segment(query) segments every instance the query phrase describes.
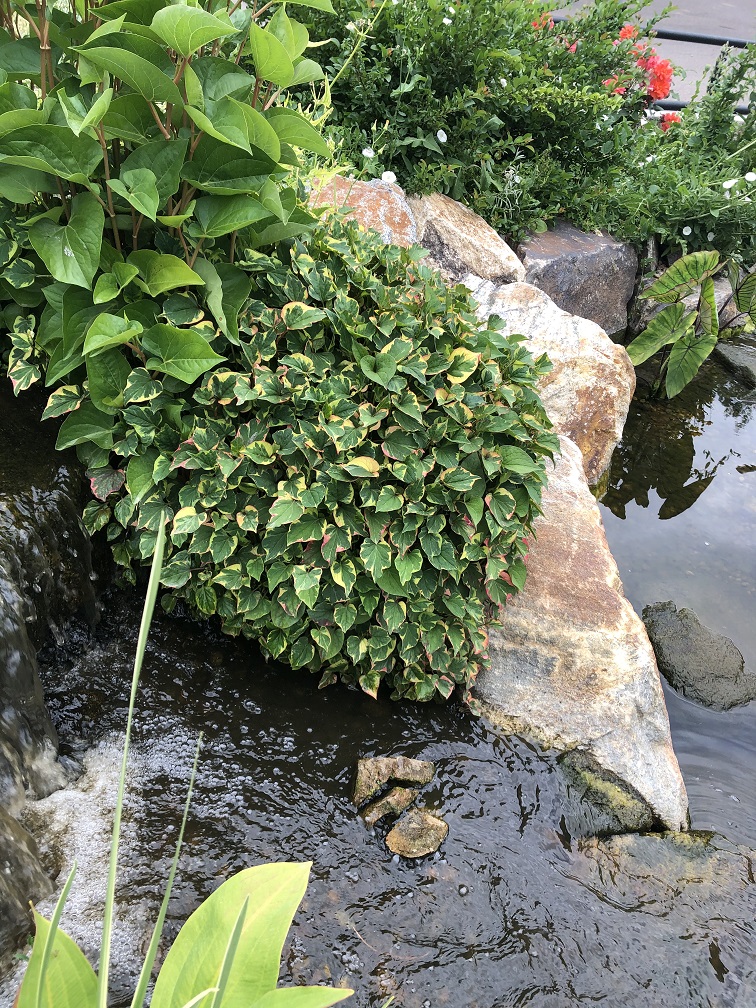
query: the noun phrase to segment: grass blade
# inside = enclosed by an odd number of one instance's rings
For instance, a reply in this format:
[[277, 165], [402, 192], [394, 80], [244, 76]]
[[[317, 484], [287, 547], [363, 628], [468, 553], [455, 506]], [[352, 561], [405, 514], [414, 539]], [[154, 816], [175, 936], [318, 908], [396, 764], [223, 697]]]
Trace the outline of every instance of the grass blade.
[[42, 954], [36, 999], [36, 1008], [42, 1008], [42, 994], [44, 987], [44, 983], [52, 951], [63, 910], [69, 894], [77, 869], [77, 863], [75, 862], [68, 876], [62, 891], [57, 901], [53, 915], [50, 922], [50, 928], [48, 932]]
[[225, 992], [243, 928], [249, 904], [249, 895], [244, 901], [230, 936], [221, 967], [217, 988], [212, 1000], [210, 1008], [219, 1008]]

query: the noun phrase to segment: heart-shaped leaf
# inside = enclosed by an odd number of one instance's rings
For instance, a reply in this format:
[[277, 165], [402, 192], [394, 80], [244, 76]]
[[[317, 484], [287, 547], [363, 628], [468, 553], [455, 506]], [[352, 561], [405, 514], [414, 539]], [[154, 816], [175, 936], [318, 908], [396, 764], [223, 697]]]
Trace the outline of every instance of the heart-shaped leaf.
[[36, 221], [29, 230], [29, 239], [33, 247], [57, 281], [91, 289], [93, 279], [99, 265], [104, 223], [104, 212], [98, 200], [91, 193], [79, 193], [72, 202], [70, 220], [65, 225], [59, 225], [46, 218]]

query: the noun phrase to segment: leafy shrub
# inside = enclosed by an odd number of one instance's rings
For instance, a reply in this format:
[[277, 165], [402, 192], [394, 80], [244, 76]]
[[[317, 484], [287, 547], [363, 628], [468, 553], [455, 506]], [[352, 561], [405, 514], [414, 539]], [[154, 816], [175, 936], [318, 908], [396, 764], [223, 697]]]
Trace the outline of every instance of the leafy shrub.
[[[481, 332], [464, 288], [448, 291], [438, 276], [418, 263], [418, 252], [383, 246], [379, 239], [337, 221], [273, 255], [245, 249], [238, 261], [252, 296], [232, 333], [216, 335], [212, 355], [162, 364], [152, 355], [150, 330], [130, 332], [129, 363], [115, 383], [99, 380], [98, 355], [88, 360], [89, 386], [67, 385], [52, 393], [46, 416], [69, 412], [60, 430], [59, 447], [78, 446], [100, 503], [89, 504], [84, 517], [92, 532], [105, 527], [117, 560], [128, 570], [150, 557], [165, 513], [170, 518], [170, 541], [161, 583], [171, 589], [164, 605], [183, 597], [199, 614], [219, 616], [224, 630], [257, 638], [267, 654], [300, 668], [323, 669], [323, 685], [340, 677], [374, 694], [384, 678], [398, 695], [425, 701], [471, 683], [484, 656], [486, 605], [502, 603], [524, 584], [525, 537], [538, 510], [545, 465], [557, 443], [533, 388], [547, 361], [533, 362], [517, 340], [491, 328]], [[94, 344], [103, 323], [91, 323], [87, 336]], [[195, 322], [198, 309], [193, 304], [185, 320]]]
[[[627, 348], [632, 362], [637, 366], [658, 353], [661, 359], [654, 391], [670, 398], [678, 394], [693, 378], [715, 347], [721, 335], [719, 316], [722, 309], [732, 299], [738, 312], [729, 324], [731, 328], [742, 319], [748, 324], [756, 326], [756, 273], [743, 273], [735, 262], [722, 263], [717, 251], [700, 251], [682, 257], [660, 275], [639, 297], [656, 301], [663, 306], [647, 327]], [[733, 293], [721, 307], [717, 306], [714, 276], [726, 267]], [[697, 305], [691, 309], [685, 301], [698, 292]]]
[[[652, 21], [629, 33], [622, 27], [643, 5], [632, 0], [591, 5], [567, 22], [554, 24], [544, 3], [523, 3], [518, 0], [465, 0], [373, 5], [371, 0], [336, 0], [342, 22], [339, 35], [327, 52], [330, 72], [337, 78], [330, 89], [335, 134], [345, 145], [356, 167], [376, 176], [390, 169], [409, 192], [443, 191], [473, 207], [496, 226], [515, 237], [564, 208], [570, 190], [557, 189], [545, 204], [540, 195], [534, 207], [514, 178], [524, 165], [537, 165], [544, 156], [572, 176], [623, 160], [623, 146], [609, 128], [618, 120], [637, 127], [652, 96], [659, 97], [672, 68], [636, 37], [649, 31]], [[311, 29], [322, 35], [334, 31], [316, 11], [308, 14]]]

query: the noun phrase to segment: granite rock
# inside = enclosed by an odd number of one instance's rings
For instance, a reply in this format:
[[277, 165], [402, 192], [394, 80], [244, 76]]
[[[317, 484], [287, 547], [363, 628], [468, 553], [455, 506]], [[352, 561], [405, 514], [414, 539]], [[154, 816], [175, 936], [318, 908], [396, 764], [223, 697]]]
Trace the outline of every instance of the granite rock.
[[376, 230], [385, 242], [407, 247], [418, 240], [417, 226], [402, 189], [397, 185], [377, 180], [367, 182], [350, 179], [337, 175], [325, 181], [315, 180], [309, 199], [310, 205], [316, 208], [325, 207], [348, 208], [347, 215], [354, 218], [363, 228]]
[[413, 808], [398, 821], [386, 837], [386, 844], [393, 853], [408, 858], [417, 858], [425, 856], [436, 851], [446, 838], [449, 828], [445, 822], [426, 809]]
[[356, 779], [353, 794], [353, 802], [356, 807], [360, 807], [383, 788], [390, 781], [423, 785], [431, 781], [436, 771], [433, 762], [400, 756], [391, 757], [374, 757], [362, 758], [358, 761]]
[[488, 719], [508, 731], [533, 736], [546, 745], [579, 755], [574, 767], [595, 792], [602, 790], [618, 814], [618, 825], [631, 830], [661, 825], [676, 830], [686, 828], [688, 808], [685, 789], [671, 741], [669, 723], [654, 654], [643, 624], [624, 595], [617, 568], [608, 547], [598, 507], [586, 483], [580, 450], [567, 438], [562, 438], [562, 451], [543, 496], [543, 515], [537, 520], [527, 564], [528, 578], [524, 590], [505, 607], [502, 626], [491, 629], [489, 647], [492, 667], [480, 675], [474, 692]]

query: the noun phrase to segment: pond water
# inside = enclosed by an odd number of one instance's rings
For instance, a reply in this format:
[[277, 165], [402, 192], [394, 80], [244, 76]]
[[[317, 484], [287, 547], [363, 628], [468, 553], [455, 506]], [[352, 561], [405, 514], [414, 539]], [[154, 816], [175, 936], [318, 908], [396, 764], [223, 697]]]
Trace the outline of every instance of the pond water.
[[[600, 1004], [613, 1008], [749, 1008], [756, 1005], [756, 884], [753, 707], [716, 715], [670, 695], [673, 732], [691, 797], [694, 827], [727, 835], [585, 837], [587, 817], [562, 777], [558, 756], [517, 737], [502, 738], [462, 708], [394, 704], [340, 688], [317, 692], [313, 678], [262, 663], [253, 648], [183, 618], [158, 616], [150, 640], [140, 696], [119, 895], [113, 1006], [125, 1008], [138, 954], [144, 949], [179, 823], [197, 735], [206, 735], [167, 937], [201, 900], [235, 870], [266, 860], [312, 860], [311, 883], [284, 950], [281, 983], [330, 983], [355, 988], [352, 1008], [378, 1008], [393, 994], [395, 1008], [562, 1008]], [[747, 594], [753, 583], [752, 497], [748, 435], [746, 393], [707, 371], [687, 413], [680, 402], [673, 410], [636, 404], [605, 501], [606, 528], [635, 607], [669, 597], [693, 607], [707, 624], [730, 633], [745, 651], [752, 647]], [[65, 871], [76, 855], [81, 868], [65, 927], [93, 953], [97, 945], [106, 842], [140, 606], [139, 595], [113, 593], [93, 638], [84, 628], [70, 633], [67, 650], [51, 648], [41, 656], [45, 687], [67, 765], [86, 769], [76, 785], [29, 807], [26, 823], [44, 842], [43, 856], [52, 872]], [[438, 855], [410, 862], [390, 856], [381, 830], [369, 831], [349, 801], [355, 764], [361, 756], [399, 754], [434, 760], [438, 772], [419, 800], [447, 821], [450, 832]], [[686, 485], [713, 476], [685, 510]], [[666, 442], [657, 435], [658, 424], [675, 413]], [[12, 1005], [13, 980], [0, 993], [1, 1008]]]
[[[670, 600], [694, 610], [705, 625], [732, 638], [743, 653], [747, 665], [756, 669], [756, 393], [734, 379], [718, 362], [712, 360], [680, 395], [668, 403], [645, 399], [642, 381], [626, 423], [624, 436], [614, 455], [608, 490], [601, 503], [607, 537], [628, 597], [637, 611], [654, 602]], [[709, 711], [665, 689], [674, 745], [685, 778], [695, 827], [720, 830], [732, 838], [756, 848], [756, 702], [728, 713]]]

